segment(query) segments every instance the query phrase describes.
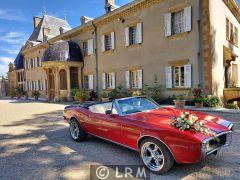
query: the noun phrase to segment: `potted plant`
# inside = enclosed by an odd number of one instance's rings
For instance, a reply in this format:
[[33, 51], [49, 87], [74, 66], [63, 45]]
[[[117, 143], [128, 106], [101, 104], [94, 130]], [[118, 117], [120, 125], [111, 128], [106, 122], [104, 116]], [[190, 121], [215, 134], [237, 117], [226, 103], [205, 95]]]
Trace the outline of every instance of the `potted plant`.
[[101, 101], [104, 102], [108, 102], [109, 100], [109, 98], [108, 93], [104, 92], [102, 92], [101, 95]]
[[27, 91], [25, 91], [24, 90], [23, 95], [25, 98], [25, 100], [28, 100], [29, 96]]
[[184, 95], [177, 95], [175, 98], [174, 102], [175, 104], [176, 109], [184, 109], [185, 105], [185, 99]]
[[205, 99], [201, 97], [197, 97], [193, 99], [194, 104], [195, 102], [195, 107], [198, 108], [202, 108], [203, 106], [204, 100]]
[[79, 99], [75, 99], [75, 96], [78, 90], [79, 92], [79, 89], [77, 88], [75, 88], [71, 90], [71, 94], [75, 102], [76, 101]]
[[85, 90], [84, 89], [80, 89], [78, 90], [77, 90], [75, 94], [74, 99], [79, 101], [80, 103], [84, 103], [87, 97], [87, 94]]
[[37, 101], [40, 95], [41, 95], [39, 91], [33, 91], [32, 94], [32, 98], [33, 96], [36, 101]]
[[194, 88], [191, 93], [192, 93], [193, 101], [195, 103], [195, 107], [198, 108], [202, 108], [203, 106], [204, 100], [205, 102], [203, 90], [200, 88]]

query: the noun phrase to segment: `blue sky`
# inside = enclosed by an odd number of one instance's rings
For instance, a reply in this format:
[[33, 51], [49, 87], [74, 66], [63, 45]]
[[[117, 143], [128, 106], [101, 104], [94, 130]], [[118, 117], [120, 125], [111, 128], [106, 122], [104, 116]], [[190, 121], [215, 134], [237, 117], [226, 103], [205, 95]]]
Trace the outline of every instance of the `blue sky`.
[[[66, 13], [67, 20], [72, 27], [80, 26], [80, 17], [83, 15], [95, 18], [103, 14], [104, 12], [104, 0], [5, 0], [7, 1], [1, 0], [0, 3], [0, 75], [4, 75], [8, 70], [8, 63], [14, 60], [22, 45], [24, 41], [26, 41], [32, 32], [33, 30], [33, 16], [43, 16], [43, 10], [46, 9], [47, 14], [61, 18], [64, 18]], [[116, 0], [116, 4], [120, 6], [126, 4], [132, 0]]]

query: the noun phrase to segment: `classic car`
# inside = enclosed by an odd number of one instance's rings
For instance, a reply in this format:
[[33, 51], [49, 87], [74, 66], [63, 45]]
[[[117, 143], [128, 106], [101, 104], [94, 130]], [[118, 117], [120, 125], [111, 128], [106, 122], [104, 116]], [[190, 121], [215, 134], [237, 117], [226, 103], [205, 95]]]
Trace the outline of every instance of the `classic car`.
[[[179, 110], [169, 107], [161, 107], [151, 99], [146, 97], [131, 97], [127, 98], [117, 99], [111, 102], [99, 103], [93, 103], [78, 105], [66, 106], [64, 112], [64, 118], [70, 125], [70, 133], [73, 140], [80, 142], [86, 140], [88, 134], [92, 135], [129, 148], [138, 151], [140, 155], [140, 158], [146, 167], [155, 173], [162, 174], [170, 170], [174, 163], [196, 163], [202, 160], [207, 156], [211, 154], [216, 154], [222, 147], [230, 145], [232, 136], [233, 124], [228, 121], [212, 115], [205, 114], [198, 112], [190, 112], [202, 120], [210, 130], [215, 133], [215, 138], [211, 135], [192, 130], [181, 130], [171, 125], [171, 121], [177, 118], [181, 113], [187, 110]], [[217, 137], [218, 141], [214, 139]]]

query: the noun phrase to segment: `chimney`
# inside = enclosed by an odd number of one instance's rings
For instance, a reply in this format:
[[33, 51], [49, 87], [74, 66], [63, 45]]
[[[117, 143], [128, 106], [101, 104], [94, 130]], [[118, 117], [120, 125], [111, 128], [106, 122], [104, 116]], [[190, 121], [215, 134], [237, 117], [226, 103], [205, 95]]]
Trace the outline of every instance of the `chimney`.
[[34, 29], [37, 27], [40, 22], [41, 22], [42, 18], [34, 16], [36, 17], [33, 18], [34, 24]]
[[48, 39], [48, 38], [50, 34], [51, 29], [49, 28], [44, 27], [43, 30], [43, 41], [49, 40]]
[[60, 27], [59, 29], [60, 35], [70, 30], [69, 28], [64, 27]]
[[81, 20], [82, 25], [83, 25], [93, 20], [94, 19], [84, 16], [83, 17], [82, 15]]
[[105, 0], [105, 9], [106, 13], [112, 12], [114, 10], [118, 8], [119, 7], [115, 5], [115, 0]]

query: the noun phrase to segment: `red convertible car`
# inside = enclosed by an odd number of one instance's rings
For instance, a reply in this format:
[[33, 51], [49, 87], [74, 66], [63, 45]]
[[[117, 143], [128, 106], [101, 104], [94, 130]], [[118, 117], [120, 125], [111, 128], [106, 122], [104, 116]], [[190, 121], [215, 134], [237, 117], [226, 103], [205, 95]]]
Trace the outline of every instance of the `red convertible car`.
[[[216, 137], [192, 130], [188, 130], [182, 131], [171, 125], [171, 121], [180, 115], [185, 110], [177, 110], [173, 108], [166, 107], [166, 108], [160, 106], [152, 100], [146, 97], [131, 97], [129, 98], [117, 99], [112, 102], [87, 104], [72, 106], [67, 106], [64, 111], [64, 119], [70, 123], [70, 133], [74, 141], [80, 142], [85, 140], [88, 134], [90, 134], [135, 150], [139, 152], [141, 159], [148, 169], [155, 173], [162, 174], [170, 170], [174, 163], [195, 163], [201, 161], [208, 155], [213, 154], [217, 154], [221, 147], [230, 145], [231, 141], [233, 124], [230, 122], [215, 116], [196, 112], [190, 112], [201, 119], [210, 130], [216, 134]], [[218, 141], [214, 140], [217, 136]]]

